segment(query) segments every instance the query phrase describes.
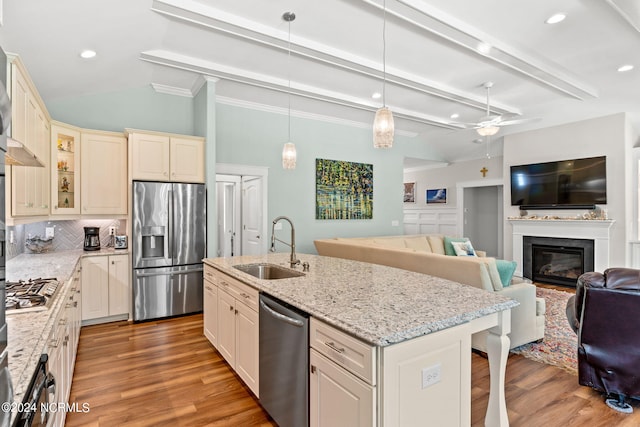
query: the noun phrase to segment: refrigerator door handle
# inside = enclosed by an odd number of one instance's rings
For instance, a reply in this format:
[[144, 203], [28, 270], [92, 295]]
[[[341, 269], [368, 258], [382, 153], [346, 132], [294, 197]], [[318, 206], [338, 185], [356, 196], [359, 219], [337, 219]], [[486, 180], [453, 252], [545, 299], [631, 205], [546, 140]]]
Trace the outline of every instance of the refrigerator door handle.
[[174, 264], [174, 232], [173, 227], [174, 229], [173, 218], [173, 192], [170, 188], [167, 193], [168, 217], [168, 221], [169, 237], [167, 245], [168, 245], [168, 257], [171, 261], [171, 264]]

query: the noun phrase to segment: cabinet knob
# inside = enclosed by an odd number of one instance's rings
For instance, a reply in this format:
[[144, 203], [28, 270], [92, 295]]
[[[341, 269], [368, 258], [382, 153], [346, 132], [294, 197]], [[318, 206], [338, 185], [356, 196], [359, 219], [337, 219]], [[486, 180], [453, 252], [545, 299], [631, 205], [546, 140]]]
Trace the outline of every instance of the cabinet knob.
[[113, 266], [115, 263], [115, 261], [112, 260], [111, 263]]
[[54, 205], [54, 209], [58, 210], [56, 209], [58, 209], [58, 205]]

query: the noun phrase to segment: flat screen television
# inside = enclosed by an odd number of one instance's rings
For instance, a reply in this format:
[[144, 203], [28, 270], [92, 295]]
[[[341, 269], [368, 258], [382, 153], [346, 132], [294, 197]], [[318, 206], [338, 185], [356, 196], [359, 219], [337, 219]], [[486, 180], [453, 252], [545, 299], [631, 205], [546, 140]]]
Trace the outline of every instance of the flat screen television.
[[594, 157], [533, 164], [511, 166], [511, 206], [520, 206], [520, 209], [593, 209], [596, 204], [607, 204], [606, 183], [606, 156]]

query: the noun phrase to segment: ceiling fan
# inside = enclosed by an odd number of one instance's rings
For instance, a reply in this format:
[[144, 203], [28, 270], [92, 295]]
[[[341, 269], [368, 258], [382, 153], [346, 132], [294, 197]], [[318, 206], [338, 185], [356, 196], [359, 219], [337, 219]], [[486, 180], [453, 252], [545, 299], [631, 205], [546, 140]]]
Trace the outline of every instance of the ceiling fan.
[[490, 90], [494, 83], [489, 81], [483, 84], [486, 90], [487, 94], [486, 116], [480, 118], [478, 122], [474, 123], [451, 123], [455, 125], [462, 125], [466, 129], [476, 129], [477, 133], [482, 136], [493, 136], [499, 131], [500, 127], [505, 126], [526, 123], [539, 120], [539, 118], [519, 118], [521, 115], [510, 113], [499, 115], [490, 115]]

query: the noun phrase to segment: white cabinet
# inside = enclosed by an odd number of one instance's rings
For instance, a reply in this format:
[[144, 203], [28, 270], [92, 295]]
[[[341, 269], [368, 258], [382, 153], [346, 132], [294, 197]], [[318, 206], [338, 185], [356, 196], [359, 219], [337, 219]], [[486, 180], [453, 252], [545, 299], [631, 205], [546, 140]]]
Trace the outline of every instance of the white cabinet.
[[360, 341], [338, 330], [312, 318], [310, 326], [310, 427], [324, 427], [342, 426], [346, 427], [375, 426], [376, 420], [375, 347]]
[[[48, 368], [55, 380], [55, 393], [50, 403], [64, 404], [68, 403], [73, 375], [80, 332], [80, 306], [81, 284], [80, 275], [81, 267], [79, 262], [72, 276], [64, 288], [64, 294], [59, 297], [63, 299], [64, 304], [57, 315], [48, 339], [46, 351], [49, 357]], [[65, 420], [66, 411], [57, 411], [52, 414], [48, 426], [63, 427]]]
[[57, 215], [80, 214], [80, 184], [81, 180], [80, 167], [80, 148], [81, 144], [80, 129], [58, 122], [52, 122], [51, 127], [51, 207], [51, 215]]
[[123, 135], [115, 132], [87, 131], [82, 131], [81, 140], [81, 214], [99, 214], [103, 215], [114, 214], [127, 215], [127, 142]]
[[82, 319], [85, 324], [129, 318], [129, 298], [130, 290], [129, 281], [128, 254], [121, 255], [87, 256], [82, 259], [82, 281], [83, 285], [82, 296]]
[[[258, 294], [257, 290], [206, 265], [205, 266], [205, 300], [207, 292], [206, 286], [217, 287], [217, 325], [217, 334], [215, 343], [208, 337], [224, 358], [255, 395], [259, 398], [259, 331]], [[211, 308], [212, 300], [210, 300], [210, 304], [204, 303], [205, 335], [207, 334], [207, 319], [213, 323]]]
[[128, 129], [128, 133], [130, 149], [131, 175], [133, 180], [167, 181], [205, 183], [204, 157], [205, 151], [204, 138]]
[[218, 289], [212, 279], [213, 273], [209, 272], [209, 277], [205, 274], [204, 279], [203, 302], [203, 318], [204, 334], [214, 347], [218, 346], [217, 340], [218, 334]]
[[11, 133], [12, 138], [23, 144], [30, 151], [43, 163], [45, 167], [17, 166], [11, 166], [11, 187], [7, 189], [11, 197], [10, 216], [27, 216], [48, 215], [50, 198], [49, 189], [50, 182], [49, 169], [50, 160], [49, 158], [50, 120], [45, 108], [20, 59], [16, 57], [12, 61], [10, 69], [11, 79], [12, 112]]

